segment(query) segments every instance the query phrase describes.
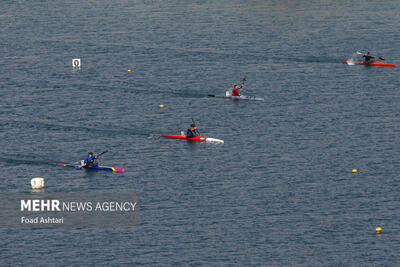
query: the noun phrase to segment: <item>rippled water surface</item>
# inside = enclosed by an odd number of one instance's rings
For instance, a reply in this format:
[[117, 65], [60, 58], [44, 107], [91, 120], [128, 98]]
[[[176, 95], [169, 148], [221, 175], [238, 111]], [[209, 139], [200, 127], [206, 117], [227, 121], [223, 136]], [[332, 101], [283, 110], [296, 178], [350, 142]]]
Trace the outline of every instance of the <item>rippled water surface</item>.
[[[133, 265], [192, 265], [337, 266], [395, 266], [400, 264], [399, 159], [400, 143], [399, 68], [352, 66], [342, 64], [355, 50], [370, 51], [391, 63], [400, 64], [399, 42], [400, 8], [398, 1], [156, 1], [2, 1], [0, 15], [0, 93], [1, 193], [29, 192], [31, 177], [45, 177], [46, 192], [134, 191], [140, 195], [140, 225], [131, 231], [94, 229], [1, 229], [0, 265]], [[125, 174], [80, 171], [55, 165], [79, 160], [90, 150], [100, 152], [109, 149], [102, 159], [103, 164], [125, 168]], [[222, 145], [159, 138], [161, 134], [178, 134], [191, 123], [191, 118], [196, 119], [202, 135], [225, 140]], [[210, 94], [222, 95], [247, 73], [245, 94], [261, 97], [266, 101], [233, 101], [229, 99], [206, 97]], [[72, 58], [82, 58], [82, 68], [74, 72], [71, 65]], [[374, 234], [377, 226], [384, 228], [381, 235]]]

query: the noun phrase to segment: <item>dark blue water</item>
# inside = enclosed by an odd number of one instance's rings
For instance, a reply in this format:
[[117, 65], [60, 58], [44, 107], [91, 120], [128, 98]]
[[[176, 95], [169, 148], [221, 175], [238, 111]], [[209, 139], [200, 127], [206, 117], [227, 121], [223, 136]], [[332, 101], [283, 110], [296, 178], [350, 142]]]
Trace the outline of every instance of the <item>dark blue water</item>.
[[[400, 64], [399, 42], [400, 8], [398, 1], [179, 1], [2, 1], [0, 16], [0, 96], [1, 193], [29, 192], [31, 177], [45, 177], [46, 192], [134, 191], [140, 195], [140, 225], [131, 231], [94, 229], [1, 229], [1, 265], [178, 265], [348, 266], [395, 266], [400, 264], [399, 160], [400, 156], [399, 90], [400, 86], [398, 68], [348, 66], [340, 63], [357, 50], [370, 51], [391, 63]], [[54, 165], [80, 160], [89, 151], [101, 152], [106, 149], [111, 150], [101, 158], [103, 164], [125, 168], [124, 174], [79, 171]], [[191, 123], [191, 118], [196, 119], [202, 135], [225, 140], [224, 145], [198, 144], [160, 138], [160, 134], [178, 134]], [[232, 101], [228, 99], [208, 98], [208, 94], [222, 95], [242, 78], [247, 73], [246, 94], [263, 97], [265, 101]], [[71, 63], [72, 58], [82, 58], [82, 69], [74, 72]], [[384, 228], [381, 235], [374, 233], [377, 226]]]

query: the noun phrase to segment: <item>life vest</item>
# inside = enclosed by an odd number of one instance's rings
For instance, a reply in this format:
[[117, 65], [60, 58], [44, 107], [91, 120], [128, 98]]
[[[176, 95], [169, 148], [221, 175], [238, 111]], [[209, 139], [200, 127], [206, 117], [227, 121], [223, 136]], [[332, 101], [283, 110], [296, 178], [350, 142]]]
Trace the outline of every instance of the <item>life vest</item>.
[[90, 159], [92, 160], [87, 160], [86, 165], [89, 166], [93, 166], [95, 161], [93, 160], [95, 159]]
[[195, 137], [199, 135], [198, 132], [198, 130], [196, 129], [193, 131], [189, 128], [187, 131], [186, 137], [189, 138]]
[[93, 156], [93, 158], [87, 158], [86, 162], [86, 166], [97, 166], [96, 158]]
[[374, 62], [370, 60], [376, 57], [369, 55], [363, 55], [364, 59], [365, 57], [364, 62], [368, 63], [372, 62]]
[[232, 96], [239, 96], [240, 95], [239, 92], [238, 88], [235, 87], [232, 91]]

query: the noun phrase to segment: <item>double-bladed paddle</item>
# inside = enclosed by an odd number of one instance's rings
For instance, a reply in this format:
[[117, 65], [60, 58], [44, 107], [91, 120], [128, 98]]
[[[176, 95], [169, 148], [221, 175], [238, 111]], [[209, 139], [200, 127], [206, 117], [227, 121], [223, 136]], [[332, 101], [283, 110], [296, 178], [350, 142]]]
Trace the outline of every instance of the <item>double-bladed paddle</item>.
[[[361, 55], [366, 55], [366, 54], [359, 51], [356, 51], [356, 54]], [[372, 56], [373, 58], [376, 57], [382, 60], [385, 60], [385, 58], [376, 56]]]

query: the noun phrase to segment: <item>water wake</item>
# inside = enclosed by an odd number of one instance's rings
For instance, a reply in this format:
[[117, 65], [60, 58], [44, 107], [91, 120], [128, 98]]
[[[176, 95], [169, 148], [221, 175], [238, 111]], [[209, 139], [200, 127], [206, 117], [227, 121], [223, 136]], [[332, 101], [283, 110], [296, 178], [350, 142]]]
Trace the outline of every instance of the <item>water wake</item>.
[[357, 53], [353, 53], [351, 57], [348, 59], [347, 60], [347, 64], [350, 65], [355, 65], [356, 63]]

